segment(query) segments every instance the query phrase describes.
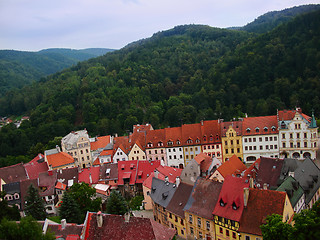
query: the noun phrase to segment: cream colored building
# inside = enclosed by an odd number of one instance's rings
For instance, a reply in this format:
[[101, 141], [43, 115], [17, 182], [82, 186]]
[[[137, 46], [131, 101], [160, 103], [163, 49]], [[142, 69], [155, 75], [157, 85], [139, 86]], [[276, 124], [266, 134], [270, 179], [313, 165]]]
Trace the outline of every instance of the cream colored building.
[[90, 143], [89, 136], [87, 132], [87, 130], [80, 130], [82, 131], [73, 132], [69, 133], [69, 134], [62, 138], [61, 143], [62, 151], [66, 153], [67, 153], [73, 157], [75, 161], [75, 165], [76, 165], [81, 168], [85, 168], [93, 166], [92, 165], [92, 159], [90, 147]]

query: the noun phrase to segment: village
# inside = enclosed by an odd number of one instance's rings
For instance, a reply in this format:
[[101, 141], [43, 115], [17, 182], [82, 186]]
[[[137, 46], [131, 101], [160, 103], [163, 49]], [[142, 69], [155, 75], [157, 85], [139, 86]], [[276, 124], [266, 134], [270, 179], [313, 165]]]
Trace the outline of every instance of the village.
[[149, 124], [133, 125], [133, 131], [126, 136], [102, 136], [90, 137], [86, 129], [72, 132], [62, 138], [61, 145], [39, 154], [28, 163], [0, 168], [1, 191], [5, 191], [8, 204], [18, 206], [21, 216], [25, 215], [25, 201], [28, 187], [32, 184], [38, 188], [48, 215], [57, 215], [64, 194], [73, 184], [84, 182], [95, 188], [97, 197], [106, 202], [112, 191], [119, 191], [124, 198], [129, 199], [136, 196], [144, 196], [140, 209], [150, 213], [151, 218], [139, 217], [129, 213], [124, 216], [112, 215], [99, 212], [88, 212], [83, 224], [68, 223], [64, 220], [59, 224], [46, 219], [43, 223], [43, 232], [49, 228], [64, 239], [73, 235], [77, 239], [93, 239], [97, 236], [111, 237], [126, 228], [119, 239], [130, 239], [125, 236], [134, 236], [138, 239], [171, 239], [175, 236], [182, 239], [255, 240], [263, 240], [260, 225], [264, 224], [267, 216], [274, 213], [282, 216], [283, 222], [292, 223], [294, 214], [306, 209], [310, 209], [320, 196], [320, 171], [315, 162], [318, 145], [318, 129], [314, 116], [308, 116], [299, 108], [292, 110], [279, 110], [274, 116], [247, 117], [226, 122], [222, 119], [202, 121], [194, 124], [184, 124], [179, 127], [155, 129]]

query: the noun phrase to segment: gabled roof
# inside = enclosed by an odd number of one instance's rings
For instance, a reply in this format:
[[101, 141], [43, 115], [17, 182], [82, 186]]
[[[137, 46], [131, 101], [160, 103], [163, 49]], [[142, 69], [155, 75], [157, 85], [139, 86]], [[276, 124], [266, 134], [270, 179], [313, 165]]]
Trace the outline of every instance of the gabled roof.
[[249, 194], [248, 203], [246, 208], [244, 208], [240, 222], [240, 227], [238, 231], [241, 232], [262, 236], [262, 231], [261, 233], [260, 225], [264, 224], [267, 216], [273, 214], [273, 213], [281, 215], [283, 214], [286, 195], [286, 193], [269, 190], [249, 189]]
[[151, 124], [147, 123], [148, 124], [141, 124], [133, 125], [133, 130], [134, 134], [136, 132], [148, 132], [152, 130], [153, 130], [153, 128]]
[[218, 120], [211, 120], [207, 121], [202, 121], [201, 124], [202, 139], [201, 140], [202, 144], [208, 144], [221, 142], [221, 131], [220, 127], [219, 122]]
[[233, 121], [229, 122], [222, 122], [220, 123], [221, 131], [221, 135], [222, 137], [226, 137], [226, 133], [228, 130], [230, 126], [236, 131], [237, 135], [237, 136], [241, 136], [242, 134], [242, 121]]
[[[21, 180], [27, 179], [27, 174], [25, 169], [22, 163], [21, 163], [10, 166], [1, 168], [0, 169], [0, 179], [1, 179], [6, 183], [18, 182]], [[4, 184], [3, 181], [2, 184]]]
[[281, 172], [282, 167], [284, 162], [283, 159], [274, 158], [260, 157], [260, 165], [259, 169], [257, 173], [256, 182], [256, 186], [259, 188], [263, 188], [264, 183], [265, 184], [272, 189], [276, 189], [278, 186], [278, 182]]
[[95, 239], [103, 240], [107, 240], [111, 239], [116, 240], [132, 240], [136, 239], [147, 240], [151, 240], [156, 239], [152, 224], [150, 219], [146, 218], [134, 217], [130, 217], [128, 222], [125, 221], [124, 216], [117, 215], [101, 214], [102, 222], [102, 226], [98, 228], [98, 217], [97, 213], [88, 212], [85, 222], [83, 239], [88, 240], [97, 240]]
[[95, 138], [95, 141], [94, 142], [90, 142], [91, 147], [91, 151], [94, 151], [101, 148], [105, 148], [110, 142], [111, 138], [109, 134], [108, 136], [103, 136]]
[[151, 189], [152, 182], [152, 178], [155, 177], [162, 180], [165, 180], [166, 175], [167, 176], [170, 183], [175, 183], [178, 176], [179, 178], [181, 174], [183, 169], [176, 168], [172, 167], [164, 166], [161, 165], [155, 169], [153, 173], [151, 173], [149, 177], [143, 182], [143, 185], [148, 188]]
[[68, 185], [62, 183], [58, 181], [56, 184], [55, 188], [58, 189], [62, 190], [66, 190], [66, 186]]
[[82, 169], [79, 173], [79, 177], [78, 181], [81, 183], [82, 182], [84, 182], [90, 185], [95, 184], [97, 184], [99, 180], [100, 168], [100, 166], [93, 166], [93, 167]]
[[169, 211], [182, 218], [186, 217], [184, 215], [184, 208], [188, 200], [190, 195], [193, 188], [193, 186], [185, 183], [181, 182], [178, 186], [172, 198], [167, 207], [167, 211]]
[[57, 168], [55, 167], [63, 166], [75, 163], [73, 157], [68, 154], [64, 152], [57, 152], [59, 153], [48, 155], [46, 156], [47, 160], [49, 166], [52, 166], [52, 168]]
[[43, 187], [45, 190], [41, 192], [40, 190], [39, 194], [40, 192], [40, 196], [46, 196], [53, 195], [55, 192], [55, 186], [57, 179], [57, 172], [54, 170], [50, 170], [46, 172], [39, 173], [38, 184], [39, 187]]
[[[200, 145], [202, 139], [201, 138], [202, 134], [201, 133], [201, 125], [200, 123], [196, 123], [194, 124], [183, 124], [182, 127], [182, 145], [186, 146], [187, 145]], [[190, 143], [186, 142], [190, 139], [192, 140], [192, 143]], [[198, 138], [199, 142], [197, 143], [196, 141]]]
[[[146, 136], [146, 144], [147, 142], [146, 148], [153, 148], [162, 147], [163, 149], [166, 140], [165, 133], [166, 130], [164, 129], [159, 129], [155, 130], [149, 131], [147, 135]], [[158, 143], [161, 142], [164, 144], [162, 146], [158, 146]], [[150, 143], [152, 144], [152, 147], [148, 147], [149, 142]]]
[[[24, 167], [28, 175], [29, 179], [34, 179], [38, 178], [38, 174], [41, 172], [45, 172], [49, 170], [48, 165], [46, 161], [44, 161], [44, 156], [39, 154], [39, 155], [32, 160], [28, 163], [24, 164]], [[41, 155], [41, 159], [40, 157]]]
[[246, 167], [242, 161], [235, 155], [233, 155], [230, 159], [224, 162], [216, 171], [218, 171], [224, 178], [227, 176], [231, 175], [236, 176], [240, 174], [245, 170], [246, 170]]
[[151, 191], [150, 192], [150, 196], [153, 201], [161, 206], [166, 208], [167, 207], [175, 192], [177, 188], [175, 184], [168, 182], [155, 178], [153, 178], [152, 183]]
[[172, 240], [174, 237], [176, 233], [177, 232], [173, 229], [167, 227], [157, 222], [152, 219], [150, 219], [153, 229], [156, 239], [157, 240]]
[[201, 173], [202, 172], [207, 172], [209, 169], [211, 165], [213, 160], [212, 159], [212, 158], [205, 153], [200, 153], [194, 158], [196, 161], [200, 166]]
[[212, 220], [214, 218], [213, 217], [212, 213], [216, 205], [222, 187], [222, 183], [215, 181], [207, 179], [202, 178], [198, 178], [194, 186], [193, 187], [192, 192], [184, 208], [184, 210], [202, 217], [208, 219]]
[[243, 174], [241, 174], [243, 178], [251, 179], [250, 178], [256, 179], [258, 170], [259, 170], [260, 163], [261, 159], [259, 157], [255, 162], [250, 165], [246, 170], [241, 173]]
[[47, 231], [52, 231], [58, 239], [58, 237], [68, 240], [66, 239], [76, 239], [76, 240], [80, 239], [80, 236], [84, 225], [83, 224], [79, 225], [72, 223], [66, 223], [65, 227], [63, 229], [61, 224], [53, 222], [48, 219], [47, 218], [44, 222], [44, 226], [45, 225], [47, 221], [48, 224]]
[[[178, 147], [183, 145], [182, 138], [182, 127], [175, 127], [171, 128], [165, 128], [165, 139], [166, 137], [164, 144], [165, 147]], [[168, 145], [168, 142], [172, 142], [173, 143], [172, 145]], [[177, 141], [180, 141], [180, 144], [177, 144]]]
[[278, 111], [278, 120], [281, 121], [286, 121], [293, 120], [294, 117], [296, 113], [299, 113], [306, 121], [311, 122], [312, 118], [309, 116], [303, 113], [302, 112], [301, 108], [298, 108], [294, 110], [282, 110]]
[[145, 161], [139, 161], [138, 166], [136, 179], [136, 183], [143, 183], [150, 175], [150, 174], [154, 172], [154, 170], [160, 166], [160, 160], [156, 160], [158, 161], [151, 161], [153, 162]]
[[103, 150], [100, 154], [99, 156], [112, 156], [113, 154], [113, 150]]
[[286, 192], [290, 200], [292, 206], [295, 207], [298, 202], [304, 193], [304, 192], [298, 181], [293, 178], [293, 177], [290, 176], [286, 178], [286, 179], [277, 189], [277, 191], [281, 191]]
[[[278, 123], [276, 114], [271, 116], [267, 116], [253, 117], [244, 118], [242, 124], [242, 135], [244, 136], [259, 135], [274, 134], [278, 134]], [[247, 129], [251, 129], [248, 132]]]
[[66, 148], [69, 149], [69, 146], [68, 148], [67, 144], [70, 144], [70, 148], [73, 148], [73, 147], [77, 148], [76, 143], [77, 143], [79, 138], [82, 137], [83, 137], [89, 140], [89, 136], [87, 132], [87, 130], [80, 130], [75, 132], [73, 131], [69, 133], [69, 134], [62, 138], [61, 142], [66, 145]]
[[249, 187], [248, 181], [244, 179], [230, 176], [226, 176], [224, 180], [222, 188], [219, 196], [218, 201], [212, 213], [214, 215], [220, 216], [225, 218], [239, 222], [244, 208], [244, 198], [243, 189]]

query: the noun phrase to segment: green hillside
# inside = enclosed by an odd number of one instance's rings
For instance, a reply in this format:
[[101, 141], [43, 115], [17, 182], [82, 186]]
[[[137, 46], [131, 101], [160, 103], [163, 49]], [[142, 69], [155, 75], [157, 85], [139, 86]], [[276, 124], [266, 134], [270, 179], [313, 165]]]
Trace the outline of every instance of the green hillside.
[[37, 143], [45, 144], [57, 136], [63, 136], [72, 130], [87, 128], [90, 134], [123, 134], [132, 128], [132, 124], [150, 122], [155, 128], [171, 126], [178, 126], [182, 123], [191, 123], [203, 120], [223, 118], [227, 121], [235, 117], [241, 117], [247, 112], [249, 116], [276, 114], [277, 109], [301, 107], [306, 114], [311, 114], [314, 109], [316, 117], [320, 117], [320, 68], [320, 11], [303, 15], [264, 34], [249, 33], [245, 31], [219, 29], [201, 25], [191, 25], [179, 26], [167, 31], [156, 33], [150, 38], [135, 42], [122, 49], [97, 58], [90, 59], [24, 88], [20, 91], [9, 91], [5, 97], [0, 99], [0, 116], [25, 113], [30, 114], [31, 121], [25, 123], [17, 130], [9, 126], [0, 130], [0, 156], [24, 154], [31, 146], [30, 154], [36, 151]]
[[81, 50], [63, 49], [48, 49], [37, 52], [31, 52], [8, 50], [0, 50], [0, 97], [9, 90], [13, 88], [20, 88], [35, 81], [39, 81], [41, 78], [57, 72], [76, 64], [80, 61], [83, 61], [95, 57], [100, 56], [112, 50], [108, 49], [85, 49]]

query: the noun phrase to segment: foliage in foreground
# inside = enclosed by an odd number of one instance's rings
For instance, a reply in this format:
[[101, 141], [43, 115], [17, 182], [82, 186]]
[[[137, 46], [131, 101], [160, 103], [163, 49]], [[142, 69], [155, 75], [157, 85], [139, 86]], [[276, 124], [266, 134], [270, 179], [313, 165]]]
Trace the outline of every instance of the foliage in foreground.
[[31, 184], [28, 189], [27, 192], [25, 208], [26, 215], [29, 215], [38, 220], [44, 220], [46, 216], [46, 212], [45, 207], [44, 200], [40, 197], [38, 189]]

